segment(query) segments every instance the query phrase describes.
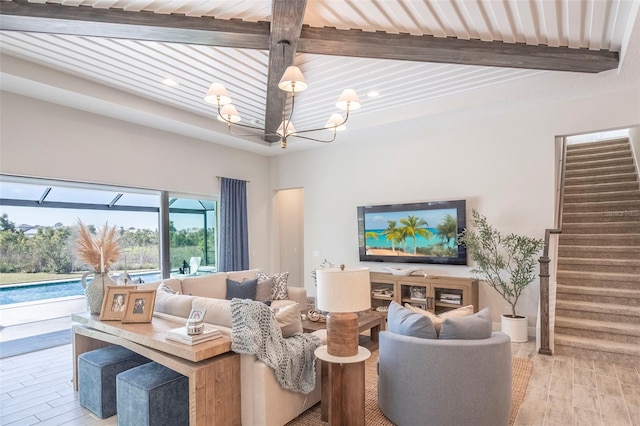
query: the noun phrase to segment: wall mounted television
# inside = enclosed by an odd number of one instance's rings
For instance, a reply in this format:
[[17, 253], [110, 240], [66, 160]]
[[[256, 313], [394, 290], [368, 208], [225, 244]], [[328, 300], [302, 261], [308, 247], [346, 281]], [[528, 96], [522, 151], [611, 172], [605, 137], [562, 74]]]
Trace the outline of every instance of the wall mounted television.
[[466, 247], [457, 243], [457, 235], [463, 231], [466, 225], [466, 200], [461, 200], [449, 201], [423, 202], [416, 203], [364, 206], [357, 206], [359, 249], [360, 261], [467, 265]]

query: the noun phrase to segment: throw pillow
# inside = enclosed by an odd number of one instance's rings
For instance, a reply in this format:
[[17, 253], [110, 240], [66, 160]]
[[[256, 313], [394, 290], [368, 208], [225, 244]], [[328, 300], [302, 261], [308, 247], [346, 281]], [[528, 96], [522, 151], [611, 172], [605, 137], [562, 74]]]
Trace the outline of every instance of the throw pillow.
[[421, 338], [430, 339], [437, 339], [436, 331], [429, 317], [415, 312], [402, 306], [396, 302], [392, 301], [389, 306], [388, 317], [388, 330], [394, 333]]
[[485, 339], [490, 337], [492, 333], [492, 324], [488, 308], [485, 308], [477, 313], [469, 316], [453, 318], [448, 318], [443, 321], [439, 339], [465, 339], [469, 340], [476, 339]]
[[263, 281], [258, 280], [255, 300], [264, 302], [272, 300], [273, 278], [269, 278]]
[[298, 303], [284, 306], [277, 311], [275, 315], [277, 322], [281, 329], [283, 337], [289, 337], [297, 333], [302, 333], [303, 331], [300, 313], [300, 309]]
[[256, 296], [257, 286], [258, 279], [246, 280], [242, 282], [239, 282], [229, 279], [226, 280], [227, 286], [226, 299], [230, 300], [234, 298], [247, 299], [254, 300]]
[[273, 286], [271, 296], [271, 300], [287, 300], [288, 296], [287, 283], [289, 272], [277, 273], [270, 277], [263, 272], [257, 272], [257, 277], [258, 281], [263, 281], [272, 278], [273, 280]]
[[416, 313], [418, 313], [428, 317], [433, 324], [438, 336], [441, 330], [441, 326], [444, 320], [450, 318], [459, 318], [467, 316], [472, 315], [474, 310], [473, 305], [469, 305], [444, 312], [438, 315], [433, 314], [432, 312], [421, 309], [411, 305], [407, 303], [404, 306]]
[[168, 285], [163, 281], [162, 281], [158, 287], [158, 289], [157, 287], [158, 292], [163, 292], [171, 294], [179, 294], [181, 293], [176, 291]]

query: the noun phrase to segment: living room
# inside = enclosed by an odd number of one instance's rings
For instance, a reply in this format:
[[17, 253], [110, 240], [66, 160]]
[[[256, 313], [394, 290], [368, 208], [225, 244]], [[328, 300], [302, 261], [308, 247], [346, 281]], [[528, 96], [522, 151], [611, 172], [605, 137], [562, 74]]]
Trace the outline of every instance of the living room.
[[[362, 205], [465, 199], [469, 210], [477, 209], [501, 230], [542, 238], [544, 230], [555, 226], [558, 137], [625, 128], [638, 132], [640, 109], [640, 20], [636, 18], [618, 69], [595, 74], [545, 72], [448, 97], [401, 107], [403, 120], [388, 123], [382, 113], [374, 117], [353, 113], [353, 128], [341, 133], [333, 144], [319, 144], [308, 150], [297, 150], [294, 138], [289, 141], [290, 152], [275, 147], [269, 152], [234, 148], [233, 144], [252, 145], [219, 132], [212, 139], [208, 119], [8, 55], [3, 55], [0, 130], [0, 174], [163, 190], [190, 195], [219, 196], [218, 176], [247, 180], [250, 266], [272, 271], [293, 270], [290, 283], [304, 286], [311, 297], [316, 293], [311, 273], [323, 260], [380, 270], [381, 264], [359, 262], [356, 207]], [[526, 290], [518, 308], [529, 317], [529, 337], [535, 341], [538, 312], [538, 280]], [[479, 307], [489, 307], [496, 330], [506, 305], [493, 290], [482, 284], [479, 288]], [[470, 266], [422, 265], [423, 270], [434, 275], [469, 277]], [[165, 119], [162, 129], [140, 125], [153, 116]], [[293, 240], [291, 244], [291, 211], [298, 215]], [[38, 85], [55, 88], [39, 100]], [[636, 161], [640, 148], [640, 138], [633, 138]], [[380, 100], [392, 98], [393, 94], [382, 93]], [[384, 266], [407, 267], [404, 263]]]

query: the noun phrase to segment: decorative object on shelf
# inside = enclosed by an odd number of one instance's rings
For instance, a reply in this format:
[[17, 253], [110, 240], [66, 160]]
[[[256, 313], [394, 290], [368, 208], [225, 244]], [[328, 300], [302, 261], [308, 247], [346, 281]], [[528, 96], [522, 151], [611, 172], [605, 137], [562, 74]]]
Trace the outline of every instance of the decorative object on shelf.
[[385, 306], [380, 306], [376, 307], [375, 311], [384, 313], [388, 312], [389, 307], [387, 306], [389, 305], [383, 305]]
[[411, 275], [416, 272], [420, 271], [423, 275], [424, 273], [420, 268], [416, 267], [412, 267], [401, 269], [397, 268], [385, 267], [381, 268], [384, 272], [388, 272], [396, 276], [407, 276]]
[[326, 316], [324, 315], [320, 312], [314, 309], [309, 310], [309, 311], [307, 316], [310, 321], [317, 322], [326, 322]]
[[[109, 227], [107, 222], [96, 234], [92, 234], [87, 226], [79, 219], [77, 220], [78, 230], [76, 240], [76, 248], [78, 257], [89, 266], [93, 268], [94, 272], [85, 273], [82, 278], [82, 285], [84, 289], [89, 309], [92, 314], [100, 314], [103, 302], [105, 289], [107, 285], [117, 285], [109, 277], [107, 273], [111, 265], [117, 261], [121, 252], [119, 245], [120, 240], [116, 230], [116, 226]], [[89, 281], [88, 277], [93, 274], [93, 279]]]
[[458, 237], [459, 243], [465, 245], [470, 256], [477, 263], [471, 271], [475, 277], [486, 282], [500, 294], [511, 306], [511, 314], [503, 314], [501, 323], [502, 331], [508, 334], [514, 342], [526, 342], [528, 338], [527, 327], [528, 321], [526, 316], [518, 315], [516, 311], [516, 305], [523, 291], [535, 278], [534, 270], [536, 265], [535, 255], [543, 248], [544, 243], [543, 239], [537, 239], [512, 233], [505, 236], [489, 224], [485, 216], [472, 209], [474, 230], [465, 229]]
[[151, 322], [155, 302], [156, 290], [135, 290], [128, 292], [125, 305], [124, 311], [121, 322], [126, 323], [146, 323]]
[[412, 300], [425, 301], [427, 300], [426, 287], [420, 286], [411, 286], [410, 289], [410, 299]]
[[327, 350], [330, 355], [342, 357], [354, 356], [358, 354], [358, 312], [370, 309], [371, 305], [371, 290], [369, 268], [346, 268], [342, 264], [339, 268], [327, 268], [317, 270], [317, 308], [323, 311], [329, 312], [327, 319]]
[[393, 294], [393, 290], [387, 289], [376, 289], [372, 290], [372, 296], [383, 297], [392, 298], [394, 293]]
[[187, 334], [191, 336], [195, 335], [202, 334], [204, 329], [204, 319], [206, 310], [202, 309], [192, 309], [186, 323], [185, 327]]
[[[320, 265], [320, 269], [331, 268], [336, 267], [333, 263], [329, 261], [325, 258], [321, 264]], [[314, 284], [317, 288], [317, 269], [314, 269], [311, 273], [311, 275], [314, 281]]]
[[105, 287], [106, 289], [102, 305], [100, 316], [100, 320], [121, 320], [123, 315], [127, 296], [129, 291], [136, 290], [137, 286], [110, 285]]
[[[282, 121], [277, 130], [264, 128], [240, 123], [241, 117], [233, 104], [229, 94], [224, 86], [219, 83], [212, 83], [204, 99], [217, 107], [218, 120], [227, 123], [229, 132], [237, 136], [255, 136], [255, 134], [249, 134], [241, 135], [233, 133], [232, 126], [237, 126], [261, 131], [266, 136], [279, 136], [281, 140], [281, 148], [286, 149], [288, 137], [296, 137], [318, 142], [328, 143], [335, 140], [336, 132], [345, 130], [350, 111], [358, 109], [362, 106], [356, 93], [353, 89], [347, 89], [343, 91], [336, 104], [337, 109], [345, 111], [345, 118], [340, 114], [332, 114], [324, 127], [301, 130], [295, 129], [292, 121], [295, 105], [295, 95], [305, 90], [308, 86], [302, 73], [297, 66], [289, 66], [285, 71], [278, 85], [281, 90], [291, 94], [290, 101], [283, 102]], [[322, 139], [302, 135], [329, 129], [332, 133], [332, 137]], [[290, 44], [288, 40], [279, 40], [278, 45], [282, 47], [283, 61], [285, 61], [286, 49]], [[290, 110], [287, 115], [287, 105], [290, 105]]]

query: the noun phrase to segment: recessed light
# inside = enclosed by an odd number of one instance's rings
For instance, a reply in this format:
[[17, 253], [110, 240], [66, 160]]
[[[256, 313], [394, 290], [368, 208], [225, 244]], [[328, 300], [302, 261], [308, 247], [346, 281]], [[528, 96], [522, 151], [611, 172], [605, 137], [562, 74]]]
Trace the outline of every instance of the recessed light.
[[174, 80], [170, 78], [167, 78], [163, 80], [162, 83], [170, 87], [174, 87], [178, 85], [179, 83]]
[[371, 98], [375, 98], [379, 96], [380, 95], [378, 91], [374, 90], [371, 90], [367, 92], [367, 97]]

